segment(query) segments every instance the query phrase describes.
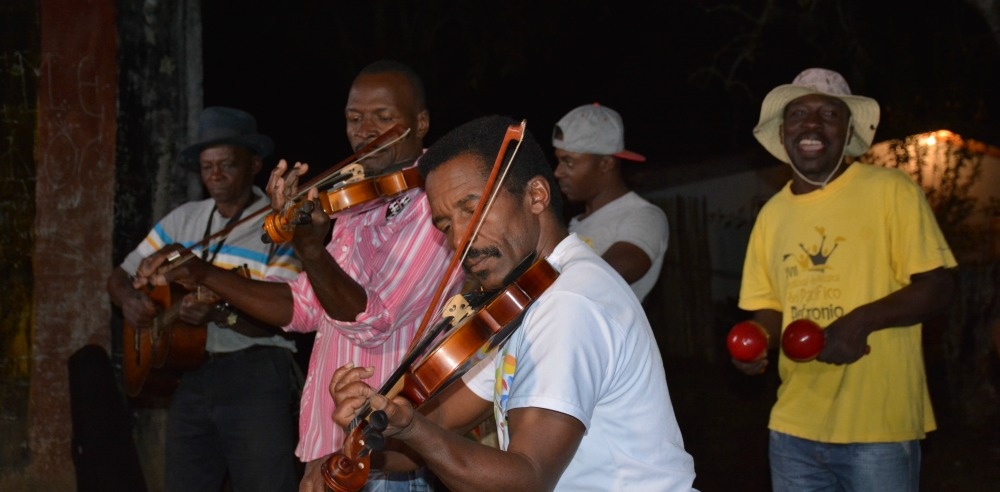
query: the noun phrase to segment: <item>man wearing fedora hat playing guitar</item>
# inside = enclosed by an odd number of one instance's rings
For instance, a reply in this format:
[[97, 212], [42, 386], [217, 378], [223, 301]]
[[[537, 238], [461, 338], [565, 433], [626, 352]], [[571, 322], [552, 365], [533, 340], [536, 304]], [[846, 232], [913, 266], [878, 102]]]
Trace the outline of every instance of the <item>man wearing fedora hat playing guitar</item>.
[[[879, 120], [879, 104], [873, 99], [852, 94], [842, 75], [828, 69], [811, 68], [766, 94], [754, 136], [773, 156], [792, 166], [792, 180], [762, 207], [752, 230], [743, 271], [739, 307], [754, 313], [754, 320], [768, 329], [773, 348], [792, 320], [807, 319], [825, 327], [825, 345], [816, 359], [799, 363], [779, 353], [777, 369], [782, 381], [770, 417], [769, 457], [773, 491], [845, 490], [918, 491], [920, 470], [920, 439], [936, 427], [925, 376], [921, 340], [922, 323], [947, 308], [954, 285], [949, 270], [957, 264], [920, 187], [901, 171], [864, 164], [854, 159], [869, 149]], [[732, 363], [746, 374], [761, 374], [768, 363], [767, 353], [755, 361]]]
[[[218, 491], [228, 475], [234, 491], [295, 491], [298, 483], [298, 469], [294, 454], [296, 439], [294, 400], [297, 368], [291, 354], [296, 345], [283, 332], [234, 309], [198, 289], [174, 301], [181, 322], [203, 328], [205, 360], [199, 367], [184, 373], [171, 399], [166, 434], [166, 491]], [[184, 167], [199, 173], [210, 198], [183, 204], [164, 216], [112, 274], [107, 285], [113, 302], [121, 308], [125, 322], [147, 341], [160, 312], [146, 289], [134, 289], [131, 278], [143, 259], [172, 243], [187, 248], [205, 262], [227, 270], [243, 268], [246, 275], [253, 279], [291, 280], [302, 268], [289, 245], [267, 245], [259, 240], [264, 214], [256, 212], [271, 208], [268, 196], [252, 184], [254, 176], [262, 169], [262, 159], [272, 153], [273, 141], [258, 132], [255, 118], [242, 110], [224, 107], [208, 107], [200, 115], [197, 141], [182, 151]], [[158, 343], [166, 343], [170, 328], [166, 327]], [[191, 356], [202, 357], [201, 347], [194, 347]], [[126, 370], [133, 361], [125, 359]]]

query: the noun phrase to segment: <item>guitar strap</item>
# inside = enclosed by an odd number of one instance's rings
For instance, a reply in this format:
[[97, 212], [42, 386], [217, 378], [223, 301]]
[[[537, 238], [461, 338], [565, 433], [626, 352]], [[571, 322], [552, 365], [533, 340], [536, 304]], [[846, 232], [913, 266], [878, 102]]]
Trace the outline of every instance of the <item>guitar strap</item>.
[[[210, 253], [209, 248], [202, 249], [201, 259], [211, 264], [214, 264], [215, 259], [228, 237], [228, 234], [217, 242], [214, 248], [213, 247]], [[236, 213], [228, 220], [224, 229], [233, 227], [240, 219], [249, 204], [253, 202], [255, 195], [251, 193], [248, 203]], [[213, 208], [210, 212], [203, 238], [208, 238], [212, 233], [212, 227], [215, 213], [217, 210], [217, 206], [213, 204]]]

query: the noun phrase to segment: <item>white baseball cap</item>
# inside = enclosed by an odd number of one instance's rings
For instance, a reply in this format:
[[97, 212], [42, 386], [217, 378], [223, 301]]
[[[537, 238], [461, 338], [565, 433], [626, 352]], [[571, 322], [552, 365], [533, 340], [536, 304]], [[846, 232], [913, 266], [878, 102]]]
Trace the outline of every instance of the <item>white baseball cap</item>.
[[624, 144], [624, 128], [620, 115], [612, 109], [596, 103], [580, 106], [572, 110], [560, 119], [556, 124], [553, 131], [552, 144], [555, 148], [577, 153], [604, 155], [612, 155], [619, 158], [642, 163], [646, 160], [645, 156], [625, 149]]

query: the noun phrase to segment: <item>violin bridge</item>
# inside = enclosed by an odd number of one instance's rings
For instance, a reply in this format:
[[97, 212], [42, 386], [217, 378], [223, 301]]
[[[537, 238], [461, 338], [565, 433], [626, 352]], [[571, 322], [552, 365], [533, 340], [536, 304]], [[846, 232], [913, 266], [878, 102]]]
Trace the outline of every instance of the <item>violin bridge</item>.
[[341, 169], [330, 179], [334, 181], [334, 185], [330, 189], [337, 189], [352, 183], [354, 183], [365, 179], [365, 174], [363, 166], [357, 163], [353, 163]]
[[456, 326], [473, 312], [473, 310], [463, 295], [457, 294], [449, 300], [442, 311], [442, 317], [450, 316], [452, 317], [451, 326]]

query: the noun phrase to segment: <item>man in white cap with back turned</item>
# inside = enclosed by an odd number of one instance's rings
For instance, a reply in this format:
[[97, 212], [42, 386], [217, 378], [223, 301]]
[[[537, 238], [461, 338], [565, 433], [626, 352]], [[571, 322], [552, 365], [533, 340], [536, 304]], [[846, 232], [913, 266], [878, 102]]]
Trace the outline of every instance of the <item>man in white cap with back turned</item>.
[[669, 231], [667, 217], [662, 209], [642, 198], [628, 187], [622, 172], [623, 161], [644, 162], [646, 157], [625, 149], [623, 124], [620, 115], [611, 108], [596, 103], [576, 107], [559, 120], [553, 131], [552, 142], [558, 164], [554, 173], [562, 192], [570, 202], [583, 203], [583, 213], [569, 219], [569, 232], [577, 234], [612, 266], [629, 284], [640, 301], [644, 300], [659, 278], [668, 244]]
[[[920, 187], [902, 171], [859, 163], [854, 158], [869, 150], [879, 119], [879, 104], [872, 98], [852, 95], [844, 77], [828, 69], [813, 68], [801, 72], [791, 83], [777, 87], [765, 96], [754, 136], [775, 157], [793, 167], [792, 180], [762, 207], [751, 234], [743, 272], [739, 305], [768, 330], [772, 349], [777, 346], [783, 330], [792, 320], [809, 319], [824, 328], [825, 343], [815, 360], [795, 361], [779, 350], [778, 367], [781, 382], [770, 417], [769, 460], [774, 491], [847, 490], [918, 491], [920, 471], [920, 440], [936, 426], [927, 386], [921, 344], [921, 324], [948, 307], [954, 287], [951, 270], [957, 264]], [[769, 361], [766, 353], [753, 362], [732, 361], [736, 367], [747, 374], [762, 374]]]

